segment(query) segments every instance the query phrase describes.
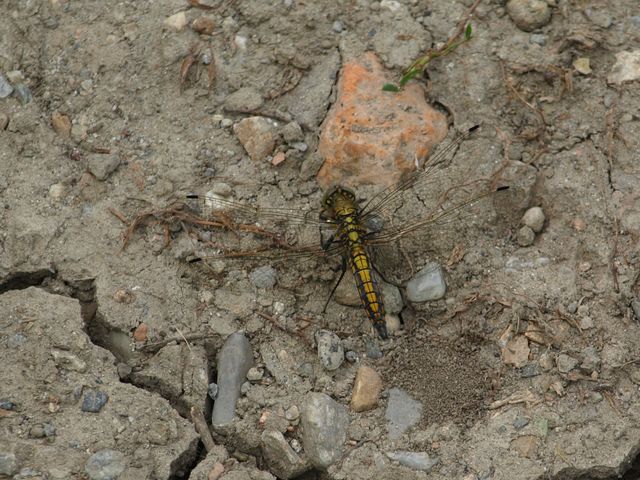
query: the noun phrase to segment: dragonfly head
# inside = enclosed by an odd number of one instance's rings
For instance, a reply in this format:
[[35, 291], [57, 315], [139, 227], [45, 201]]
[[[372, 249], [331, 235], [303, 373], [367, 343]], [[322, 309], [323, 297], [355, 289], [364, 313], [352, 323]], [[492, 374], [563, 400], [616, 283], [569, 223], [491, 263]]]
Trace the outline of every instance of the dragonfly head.
[[333, 187], [326, 192], [322, 201], [322, 207], [323, 211], [328, 217], [333, 218], [350, 215], [352, 215], [358, 211], [359, 207], [355, 194], [352, 190], [338, 185]]

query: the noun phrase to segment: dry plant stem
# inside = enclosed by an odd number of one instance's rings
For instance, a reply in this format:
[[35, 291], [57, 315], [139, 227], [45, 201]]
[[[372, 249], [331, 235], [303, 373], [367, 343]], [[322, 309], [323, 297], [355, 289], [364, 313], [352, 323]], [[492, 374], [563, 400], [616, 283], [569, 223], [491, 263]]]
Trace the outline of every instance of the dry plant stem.
[[[607, 112], [606, 117], [606, 130], [607, 150], [608, 174], [609, 184], [611, 183], [611, 174], [613, 170], [613, 162], [614, 148], [613, 141], [616, 129], [615, 121], [616, 107], [615, 101]], [[620, 290], [619, 285], [617, 268], [615, 264], [615, 259], [618, 253], [619, 220], [617, 215], [614, 210], [611, 214], [613, 218], [614, 229], [613, 236], [613, 243], [609, 259], [609, 269], [611, 273], [615, 292], [619, 293]], [[607, 209], [609, 209], [609, 201], [606, 202]]]
[[183, 342], [188, 342], [196, 340], [201, 340], [215, 337], [219, 334], [211, 333], [191, 333], [167, 338], [161, 341], [150, 343], [145, 344], [139, 347], [138, 350], [143, 352], [152, 353], [156, 352], [165, 346], [169, 344], [174, 342], [178, 343]]
[[199, 407], [193, 406], [191, 409], [191, 415], [194, 426], [201, 439], [204, 446], [207, 452], [212, 451], [216, 445], [214, 441], [210, 431], [209, 432], [208, 424], [201, 409]]

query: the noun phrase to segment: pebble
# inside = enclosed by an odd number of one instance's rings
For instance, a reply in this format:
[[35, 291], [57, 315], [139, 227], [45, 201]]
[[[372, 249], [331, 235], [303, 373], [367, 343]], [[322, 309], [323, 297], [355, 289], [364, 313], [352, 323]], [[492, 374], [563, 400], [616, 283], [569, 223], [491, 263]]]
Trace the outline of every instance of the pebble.
[[273, 121], [264, 117], [250, 117], [242, 120], [234, 126], [234, 132], [250, 158], [255, 161], [261, 161], [267, 159], [272, 153], [275, 147], [277, 136], [276, 128], [277, 124]]
[[253, 354], [251, 346], [248, 340], [242, 332], [237, 332], [228, 336], [219, 353], [217, 365], [217, 383], [219, 391], [214, 403], [212, 414], [212, 425], [217, 426], [222, 426], [233, 421], [235, 413], [236, 403], [240, 394], [240, 390], [249, 370], [253, 365]]
[[357, 370], [355, 378], [350, 406], [354, 412], [362, 412], [370, 410], [377, 406], [379, 397], [383, 387], [382, 379], [378, 373], [372, 368], [364, 365]]
[[348, 350], [347, 352], [346, 350], [345, 356], [346, 360], [352, 363], [356, 362], [358, 359], [358, 353], [352, 350]]
[[188, 22], [186, 15], [184, 11], [182, 11], [168, 17], [163, 22], [166, 27], [170, 30], [177, 32], [183, 30], [186, 26]]
[[18, 84], [15, 88], [16, 93], [18, 97], [19, 97], [23, 104], [26, 104], [28, 103], [33, 99], [31, 91], [27, 85], [23, 84]]
[[272, 288], [276, 285], [277, 281], [277, 271], [271, 266], [267, 265], [258, 268], [252, 271], [249, 275], [250, 280], [253, 285], [257, 288], [267, 289]]
[[278, 477], [285, 480], [297, 477], [311, 468], [308, 462], [302, 459], [291, 447], [281, 432], [274, 430], [265, 430], [261, 436], [261, 448], [270, 471]]
[[402, 296], [398, 287], [394, 285], [385, 282], [381, 282], [381, 287], [386, 313], [391, 314], [397, 314], [401, 312], [404, 307]]
[[524, 378], [529, 378], [540, 375], [539, 366], [537, 363], [530, 363], [526, 365], [521, 369], [521, 377]]
[[341, 21], [337, 20], [333, 22], [332, 26], [332, 30], [337, 33], [341, 33], [343, 30], [343, 25]]
[[385, 321], [386, 329], [389, 334], [393, 334], [395, 332], [400, 330], [401, 326], [400, 318], [396, 315], [391, 314], [387, 314], [386, 316], [385, 314]]
[[585, 316], [580, 319], [580, 327], [583, 331], [584, 330], [590, 329], [594, 327], [594, 323], [592, 318], [589, 316]]
[[4, 131], [7, 127], [9, 123], [9, 118], [7, 114], [0, 112], [0, 131]]
[[1, 399], [0, 402], [0, 409], [12, 411], [17, 409], [17, 404], [16, 404], [10, 400], [6, 399]]
[[91, 480], [114, 480], [125, 470], [126, 464], [125, 455], [118, 451], [107, 449], [96, 452], [90, 456], [85, 465], [85, 471]]
[[117, 374], [121, 381], [125, 381], [128, 380], [130, 375], [132, 371], [133, 370], [131, 366], [123, 362], [119, 362], [117, 366]]
[[212, 400], [216, 400], [219, 390], [218, 385], [213, 382], [208, 385], [207, 391], [208, 395]]
[[92, 154], [87, 157], [88, 166], [87, 167], [90, 173], [94, 175], [97, 180], [102, 181], [106, 180], [109, 176], [112, 173], [117, 169], [120, 164], [120, 159], [118, 155], [112, 154]]
[[518, 429], [519, 430], [523, 428], [527, 425], [529, 424], [529, 420], [525, 417], [521, 416], [518, 416], [514, 419], [513, 424], [514, 428]]
[[338, 369], [341, 365], [344, 359], [344, 350], [341, 339], [334, 333], [328, 330], [320, 330], [315, 334], [315, 338], [317, 345], [317, 350], [318, 356], [323, 366], [327, 370], [332, 371]]
[[581, 352], [583, 360], [579, 367], [590, 372], [598, 370], [601, 364], [601, 360], [598, 354], [597, 348], [593, 346], [589, 346], [584, 348]]
[[407, 284], [406, 291], [408, 301], [417, 303], [436, 300], [443, 298], [446, 292], [446, 285], [443, 272], [441, 266], [436, 263], [429, 263], [416, 274]]
[[220, 122], [220, 126], [223, 128], [228, 128], [232, 126], [233, 124], [233, 120], [229, 118], [223, 118]]
[[519, 29], [528, 32], [535, 30], [547, 24], [551, 18], [551, 11], [547, 2], [543, 0], [509, 0], [506, 5], [509, 16]]
[[[259, 109], [265, 101], [259, 91], [252, 87], [242, 87], [226, 97], [224, 101], [224, 110], [232, 112], [250, 112]], [[265, 120], [269, 120], [263, 117], [250, 117], [253, 118], [259, 118]]]
[[7, 340], [7, 345], [11, 348], [18, 348], [25, 344], [27, 341], [27, 337], [20, 333], [16, 333], [16, 334], [10, 336]]
[[525, 435], [514, 439], [511, 443], [512, 448], [516, 450], [520, 456], [527, 458], [534, 458], [536, 454], [538, 446], [538, 441], [536, 437], [531, 435]]
[[301, 126], [296, 122], [289, 122], [281, 128], [280, 132], [283, 138], [286, 142], [290, 144], [296, 142], [302, 141], [304, 139], [304, 135]]
[[87, 367], [86, 363], [76, 355], [68, 351], [55, 349], [51, 351], [51, 355], [55, 363], [58, 367], [73, 371], [81, 372], [85, 372]]
[[252, 367], [248, 370], [247, 375], [247, 379], [251, 382], [256, 382], [260, 381], [263, 377], [264, 373], [262, 369], [259, 369], [255, 367]]
[[527, 210], [523, 216], [521, 222], [525, 225], [529, 227], [533, 232], [538, 233], [542, 231], [544, 224], [545, 220], [545, 216], [542, 208], [538, 207], [532, 207]]
[[53, 202], [59, 202], [65, 197], [66, 193], [66, 189], [64, 184], [60, 183], [55, 183], [50, 186], [49, 191], [49, 196]]
[[92, 390], [85, 393], [82, 404], [81, 410], [85, 412], [98, 413], [107, 402], [109, 397], [107, 393], [102, 391], [96, 391]]
[[387, 452], [386, 455], [392, 460], [396, 461], [402, 465], [412, 469], [427, 472], [431, 470], [435, 465], [439, 463], [439, 457], [431, 456], [425, 452], [396, 451], [394, 452]]
[[530, 227], [525, 225], [521, 227], [518, 231], [516, 235], [516, 240], [519, 246], [526, 247], [532, 245], [535, 239], [535, 234]]
[[548, 371], [552, 369], [553, 367], [553, 359], [552, 355], [546, 352], [540, 355], [539, 361], [538, 361], [540, 366], [544, 371]]
[[299, 419], [300, 415], [300, 413], [299, 408], [295, 405], [294, 405], [290, 407], [285, 411], [285, 417], [288, 421], [293, 422], [294, 422]]
[[409, 396], [404, 390], [397, 388], [391, 388], [389, 391], [389, 397], [385, 417], [388, 421], [387, 426], [389, 433], [389, 439], [394, 440], [400, 438], [405, 431], [410, 427], [418, 423], [421, 417], [422, 408], [422, 404]]
[[60, 136], [65, 138], [69, 138], [71, 134], [71, 127], [72, 127], [70, 118], [68, 116], [57, 111], [54, 111], [51, 116], [51, 124], [54, 131]]
[[382, 358], [383, 354], [378, 345], [374, 340], [367, 336], [364, 337], [365, 348], [365, 352], [367, 357], [373, 359], [377, 359]]
[[213, 18], [206, 16], [201, 16], [192, 21], [191, 28], [195, 31], [200, 34], [207, 35], [211, 35], [215, 27], [215, 22]]
[[616, 61], [607, 77], [607, 82], [610, 84], [619, 84], [640, 79], [640, 50], [636, 50], [632, 51], [622, 51], [615, 54]]
[[529, 39], [531, 43], [537, 44], [541, 46], [543, 46], [546, 44], [547, 36], [543, 34], [534, 33], [530, 35]]
[[559, 354], [556, 359], [556, 365], [559, 372], [563, 373], [567, 373], [577, 366], [579, 362], [578, 360], [568, 355], [564, 354]]
[[143, 322], [134, 330], [133, 334], [133, 338], [135, 342], [144, 342], [147, 340], [148, 334], [148, 325], [144, 322]]
[[349, 425], [349, 418], [346, 408], [336, 402], [326, 394], [313, 392], [306, 397], [302, 405], [301, 421], [302, 425], [302, 441], [306, 455], [314, 467], [324, 470], [332, 464], [341, 458], [347, 435], [347, 429]]
[[7, 475], [9, 476], [15, 474], [18, 470], [18, 462], [15, 454], [10, 452], [0, 451], [0, 475]]
[[574, 60], [573, 65], [574, 69], [579, 73], [583, 75], [588, 75], [592, 73], [592, 70], [590, 66], [590, 59], [587, 57], [579, 57]]
[[3, 74], [0, 74], [0, 98], [5, 98], [12, 94], [14, 90], [12, 86]]

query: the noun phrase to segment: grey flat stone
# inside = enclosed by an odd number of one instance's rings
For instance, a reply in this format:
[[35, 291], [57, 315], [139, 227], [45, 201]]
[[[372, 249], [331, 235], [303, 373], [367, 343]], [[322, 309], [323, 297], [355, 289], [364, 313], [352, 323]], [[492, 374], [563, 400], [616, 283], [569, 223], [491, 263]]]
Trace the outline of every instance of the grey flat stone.
[[217, 383], [219, 390], [214, 405], [212, 415], [212, 425], [221, 426], [232, 422], [234, 418], [236, 403], [240, 395], [241, 384], [245, 381], [248, 370], [253, 366], [253, 355], [251, 346], [243, 333], [237, 332], [228, 337], [219, 353], [217, 368], [218, 374]]
[[302, 404], [302, 411], [301, 420], [303, 431], [302, 437], [304, 448], [310, 462], [317, 468], [324, 469], [340, 459], [343, 453], [343, 448], [349, 423], [349, 418], [346, 408], [335, 401], [325, 394], [321, 393], [310, 393]]

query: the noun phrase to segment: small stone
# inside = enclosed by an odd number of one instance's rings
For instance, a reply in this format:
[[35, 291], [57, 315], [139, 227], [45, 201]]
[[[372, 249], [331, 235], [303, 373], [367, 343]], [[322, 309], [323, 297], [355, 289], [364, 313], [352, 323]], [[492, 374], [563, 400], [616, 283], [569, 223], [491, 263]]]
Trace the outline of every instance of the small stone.
[[586, 57], [579, 57], [574, 60], [573, 65], [574, 69], [579, 73], [583, 75], [588, 75], [592, 73], [592, 70], [590, 66], [590, 59]]
[[287, 158], [285, 153], [280, 151], [276, 153], [273, 157], [271, 162], [273, 166], [277, 166], [284, 162]]
[[117, 169], [120, 164], [120, 159], [118, 155], [110, 154], [102, 155], [104, 154], [93, 154], [88, 156], [88, 169], [90, 173], [94, 175], [97, 180], [102, 181], [106, 180], [109, 176], [112, 173]]
[[396, 315], [391, 314], [387, 314], [386, 316], [385, 314], [385, 323], [387, 331], [389, 334], [393, 334], [395, 332], [400, 330], [401, 326], [400, 318]]
[[45, 433], [44, 426], [40, 424], [39, 424], [30, 428], [29, 433], [29, 437], [32, 438], [43, 438], [46, 436]]
[[382, 390], [382, 380], [379, 374], [373, 368], [363, 365], [357, 371], [354, 383], [352, 396], [350, 404], [351, 409], [355, 412], [362, 412], [370, 410], [376, 407], [378, 402], [379, 397]]
[[385, 453], [392, 460], [396, 461], [402, 465], [412, 469], [427, 472], [431, 470], [435, 465], [439, 463], [439, 458], [431, 456], [425, 452], [397, 451]]
[[33, 99], [31, 91], [27, 85], [23, 84], [19, 84], [15, 86], [15, 91], [17, 95], [20, 99], [23, 104], [26, 104], [28, 103]]
[[517, 243], [522, 247], [526, 247], [532, 245], [535, 239], [535, 234], [530, 227], [525, 225], [520, 228], [517, 233], [516, 236]]
[[295, 405], [294, 405], [290, 407], [285, 411], [285, 417], [288, 421], [293, 422], [294, 422], [299, 419], [300, 415], [300, 413], [299, 408]]
[[63, 350], [54, 349], [51, 351], [51, 355], [56, 365], [56, 366], [72, 371], [85, 372], [87, 367], [86, 363], [76, 355], [71, 352]]
[[273, 430], [265, 430], [261, 436], [261, 447], [270, 471], [278, 477], [285, 480], [298, 477], [311, 468], [308, 462], [302, 459], [291, 447], [281, 432]]
[[4, 399], [0, 399], [0, 409], [11, 411], [15, 410], [17, 409], [17, 405], [13, 402], [10, 400]]
[[349, 417], [345, 407], [337, 403], [326, 394], [314, 392], [309, 394], [303, 403], [301, 419], [302, 427], [302, 439], [305, 452], [310, 462], [317, 468], [325, 470], [342, 456], [347, 435], [347, 430], [349, 423]]
[[250, 280], [253, 285], [257, 288], [261, 288], [265, 289], [272, 288], [276, 285], [277, 281], [277, 274], [276, 270], [272, 267], [267, 265], [258, 268], [252, 271], [249, 275]]
[[292, 147], [296, 150], [303, 152], [307, 151], [308, 147], [308, 146], [306, 143], [302, 142], [295, 142], [291, 144], [291, 148]]
[[217, 370], [218, 374], [217, 381], [219, 391], [215, 400], [212, 415], [212, 423], [216, 428], [232, 422], [234, 418], [236, 405], [242, 385], [245, 381], [248, 371], [253, 365], [253, 352], [250, 343], [242, 332], [237, 332], [229, 335], [218, 354]]
[[90, 456], [85, 465], [85, 471], [91, 480], [115, 480], [126, 468], [126, 462], [125, 455], [118, 451], [105, 449], [97, 452]]
[[134, 330], [133, 334], [133, 338], [135, 342], [144, 342], [147, 340], [148, 332], [148, 326], [147, 324], [143, 322]]
[[563, 373], [567, 373], [577, 366], [579, 362], [578, 360], [568, 355], [564, 354], [560, 354], [556, 359], [556, 365], [559, 372]]
[[163, 22], [165, 26], [170, 30], [177, 32], [183, 30], [186, 26], [188, 22], [186, 15], [184, 11], [182, 11], [168, 17]]
[[264, 374], [263, 370], [255, 367], [252, 367], [248, 370], [247, 375], [247, 379], [251, 382], [257, 382], [261, 380], [262, 380]]
[[106, 392], [92, 390], [84, 394], [81, 410], [85, 412], [98, 413], [107, 402], [109, 397]]
[[554, 364], [553, 362], [553, 358], [551, 354], [545, 352], [545, 353], [541, 354], [538, 362], [540, 366], [544, 371], [548, 371], [552, 369]]
[[594, 327], [594, 323], [592, 318], [589, 316], [585, 316], [580, 319], [580, 327], [583, 331], [584, 330], [590, 329]]
[[537, 363], [529, 363], [522, 368], [521, 373], [521, 377], [524, 378], [529, 378], [540, 375], [539, 366]]
[[265, 160], [274, 150], [277, 137], [276, 128], [277, 124], [271, 120], [263, 117], [249, 117], [238, 122], [234, 127], [234, 131], [239, 140], [252, 160], [257, 161]]
[[219, 390], [218, 385], [213, 382], [208, 385], [207, 391], [208, 395], [212, 400], [216, 400]]
[[280, 132], [283, 138], [286, 142], [290, 144], [296, 142], [302, 141], [304, 139], [304, 135], [301, 126], [296, 122], [289, 122], [282, 127]]
[[0, 475], [6, 475], [10, 476], [14, 474], [18, 471], [18, 462], [15, 454], [10, 452], [0, 451]]
[[578, 309], [578, 306], [577, 302], [571, 302], [567, 307], [567, 311], [572, 314], [574, 314], [576, 313]]
[[120, 380], [125, 381], [123, 380], [128, 380], [130, 375], [132, 371], [132, 367], [126, 363], [120, 362], [117, 366], [117, 372], [120, 379]]
[[525, 225], [531, 228], [532, 232], [538, 233], [542, 231], [544, 224], [545, 220], [545, 216], [542, 208], [538, 207], [532, 207], [527, 210], [523, 216], [521, 222]]
[[389, 391], [389, 397], [385, 414], [390, 439], [395, 440], [401, 437], [404, 432], [410, 427], [418, 423], [421, 417], [423, 407], [421, 403], [415, 400], [407, 394], [404, 390], [397, 388], [391, 388]]
[[70, 138], [71, 132], [71, 121], [68, 116], [57, 111], [54, 111], [51, 116], [51, 124], [54, 131], [59, 135], [65, 138]]
[[591, 372], [596, 371], [600, 368], [601, 362], [597, 349], [593, 346], [589, 346], [584, 348], [581, 352], [583, 359], [580, 368]]
[[530, 35], [529, 39], [531, 43], [537, 44], [541, 46], [543, 46], [546, 44], [547, 36], [543, 34], [534, 33]]
[[514, 419], [513, 423], [514, 429], [515, 427], [518, 431], [519, 430], [523, 428], [527, 425], [529, 424], [529, 419], [525, 418], [527, 417], [518, 416]]
[[443, 298], [446, 293], [446, 285], [443, 272], [441, 266], [436, 263], [429, 263], [416, 274], [407, 284], [406, 291], [408, 301], [418, 303], [436, 300]]
[[63, 183], [57, 183], [50, 186], [49, 191], [49, 196], [53, 202], [59, 202], [65, 197], [66, 193], [66, 189]]
[[228, 128], [232, 126], [233, 124], [233, 120], [229, 118], [223, 118], [220, 122], [220, 126], [223, 128]]
[[0, 112], [0, 131], [5, 131], [9, 123], [9, 116], [4, 113]]
[[332, 371], [338, 369], [344, 360], [344, 350], [341, 339], [334, 333], [328, 330], [319, 330], [315, 335], [315, 339], [317, 343], [317, 348], [318, 356], [323, 366], [327, 370]]
[[517, 451], [520, 456], [527, 458], [534, 458], [537, 452], [538, 442], [537, 437], [530, 435], [525, 435], [517, 438], [511, 442], [511, 447]]
[[215, 23], [212, 17], [205, 16], [201, 16], [192, 21], [191, 28], [195, 31], [200, 34], [207, 35], [211, 35], [215, 27]]
[[348, 350], [345, 354], [345, 356], [346, 360], [352, 363], [353, 363], [359, 360], [357, 359], [359, 358], [357, 352], [356, 352], [352, 350]]
[[615, 54], [616, 62], [612, 68], [607, 78], [607, 82], [610, 84], [620, 84], [640, 79], [640, 50], [635, 50], [633, 51], [622, 51]]
[[0, 98], [5, 98], [9, 96], [13, 93], [14, 89], [4, 75], [0, 74]]
[[366, 335], [364, 338], [366, 357], [373, 359], [377, 359], [382, 358], [383, 354], [380, 348], [376, 342]]
[[535, 30], [547, 24], [551, 18], [551, 11], [547, 2], [542, 0], [509, 0], [507, 3], [507, 11], [511, 19], [519, 29], [528, 32]]
[[333, 22], [332, 26], [332, 30], [337, 33], [341, 33], [343, 30], [343, 25], [341, 21], [337, 20]]
[[[258, 109], [262, 106], [264, 101], [262, 96], [254, 87], [242, 87], [226, 97], [224, 101], [224, 110], [231, 112], [241, 112], [246, 113], [254, 111]], [[249, 117], [268, 121], [270, 121], [264, 117]]]

